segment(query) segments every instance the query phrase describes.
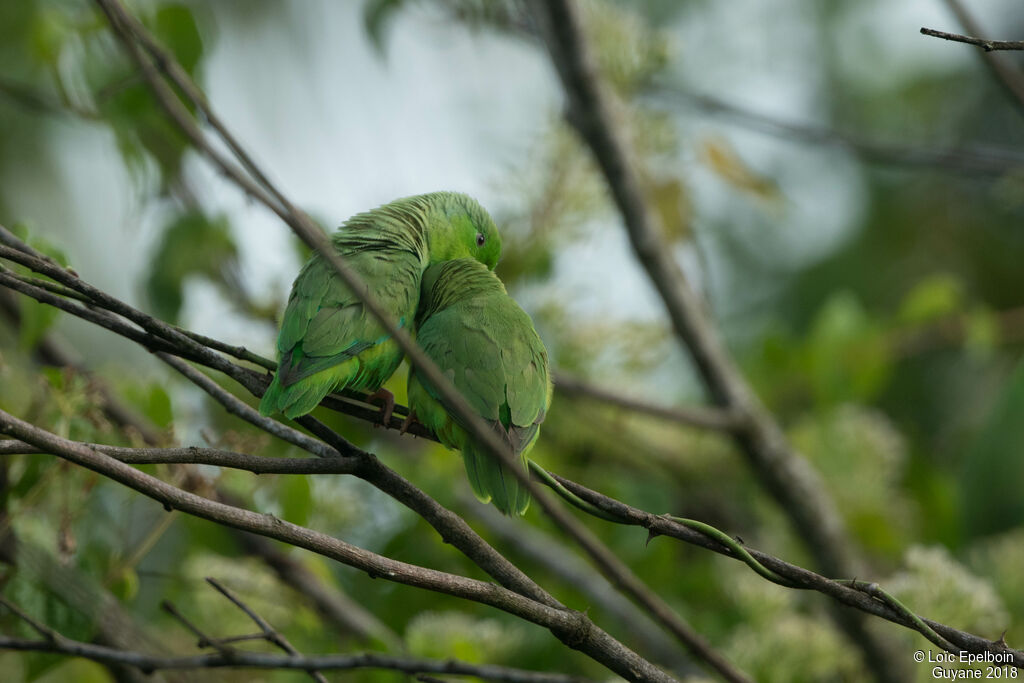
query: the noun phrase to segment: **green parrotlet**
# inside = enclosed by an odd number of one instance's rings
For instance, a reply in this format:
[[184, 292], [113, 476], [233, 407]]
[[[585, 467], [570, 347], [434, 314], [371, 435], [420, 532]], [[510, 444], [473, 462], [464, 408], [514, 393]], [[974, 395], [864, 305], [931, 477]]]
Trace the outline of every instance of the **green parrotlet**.
[[[291, 418], [309, 413], [331, 391], [346, 389], [376, 392], [398, 367], [404, 355], [397, 344], [342, 281], [327, 260], [317, 252], [305, 263], [293, 285], [277, 342], [279, 367], [258, 408], [264, 416], [278, 411]], [[477, 201], [462, 193], [438, 192], [399, 199], [349, 219], [332, 237], [333, 247], [362, 278], [372, 296], [390, 313], [400, 326], [411, 331], [420, 297], [421, 277], [429, 265], [461, 257], [472, 260], [488, 273], [497, 264], [502, 244], [493, 220]]]
[[[547, 352], [528, 316], [510, 296], [497, 276], [477, 260], [462, 258], [432, 265], [424, 273], [417, 321], [417, 342], [466, 399], [473, 410], [505, 440], [526, 470], [527, 456], [538, 435], [551, 398]], [[529, 493], [501, 461], [475, 442], [426, 378], [413, 368], [408, 377], [408, 401], [415, 418], [434, 432], [446, 447], [461, 450], [472, 490], [482, 502], [492, 502], [503, 514], [522, 515], [530, 502]]]

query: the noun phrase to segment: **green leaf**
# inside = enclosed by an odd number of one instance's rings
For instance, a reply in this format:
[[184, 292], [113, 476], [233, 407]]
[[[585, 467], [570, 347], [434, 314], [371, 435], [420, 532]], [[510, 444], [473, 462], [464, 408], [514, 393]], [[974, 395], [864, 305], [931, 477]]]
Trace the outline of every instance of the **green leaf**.
[[159, 40], [172, 51], [177, 60], [188, 73], [193, 74], [203, 54], [203, 42], [192, 12], [188, 7], [182, 4], [169, 4], [163, 6], [157, 11], [153, 28], [154, 32]]
[[1024, 478], [1024, 361], [1020, 361], [1006, 384], [1004, 390], [963, 461], [960, 482], [963, 501], [963, 511], [966, 533], [970, 536], [998, 533], [1024, 523], [1024, 495], [1020, 489]]
[[61, 311], [53, 306], [45, 305], [22, 296], [19, 309], [21, 318], [19, 330], [19, 346], [24, 350], [29, 350], [35, 347], [59, 316]]
[[833, 295], [821, 309], [813, 325], [807, 348], [806, 365], [814, 392], [818, 401], [828, 404], [850, 401], [867, 402], [883, 388], [891, 372], [891, 354], [882, 334], [855, 296], [846, 292]]
[[397, 12], [405, 4], [405, 0], [369, 0], [365, 3], [363, 16], [365, 29], [375, 49], [383, 55], [384, 49], [385, 32]]
[[962, 307], [964, 298], [961, 283], [954, 277], [947, 274], [936, 274], [919, 281], [904, 298], [898, 316], [901, 321], [907, 323], [925, 323], [955, 313]]
[[149, 278], [146, 283], [146, 293], [158, 316], [171, 321], [176, 321], [183, 303], [183, 291], [186, 279], [192, 276], [202, 276], [218, 284], [229, 287], [234, 286], [231, 278], [232, 270], [237, 264], [237, 250], [227, 219], [221, 216], [211, 219], [200, 213], [187, 213], [174, 220], [165, 230], [163, 237], [152, 258]]
[[66, 268], [69, 264], [69, 260], [65, 252], [58, 246], [47, 239], [46, 236], [35, 232], [23, 223], [16, 223], [11, 227], [11, 231], [20, 239], [36, 250], [48, 256], [62, 266]]
[[313, 506], [312, 495], [308, 477], [297, 475], [292, 476], [285, 476], [283, 481], [279, 488], [279, 492], [282, 509], [282, 517], [286, 520], [295, 524], [304, 525], [308, 522]]
[[56, 66], [65, 43], [74, 32], [70, 18], [67, 13], [56, 7], [44, 6], [38, 8], [36, 13], [31, 22], [30, 35], [30, 42], [33, 56], [40, 61], [51, 66]]
[[173, 410], [170, 397], [166, 390], [160, 385], [154, 384], [150, 386], [147, 398], [147, 403], [142, 408], [143, 414], [159, 427], [167, 427], [173, 422]]
[[132, 567], [127, 567], [122, 570], [119, 573], [109, 585], [109, 589], [121, 602], [128, 602], [135, 598], [139, 589], [139, 577], [136, 571]]
[[979, 306], [968, 313], [965, 317], [965, 349], [975, 357], [982, 358], [990, 356], [994, 351], [999, 341], [1000, 331], [999, 322], [995, 313], [987, 307]]

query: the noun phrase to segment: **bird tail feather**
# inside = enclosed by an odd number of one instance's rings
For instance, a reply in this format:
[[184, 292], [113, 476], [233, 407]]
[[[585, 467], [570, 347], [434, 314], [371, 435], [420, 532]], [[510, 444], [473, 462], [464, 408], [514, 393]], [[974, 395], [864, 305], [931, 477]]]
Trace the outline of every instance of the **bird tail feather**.
[[[483, 503], [492, 502], [503, 514], [516, 516], [524, 514], [530, 503], [530, 493], [506, 466], [485, 450], [470, 441], [462, 450], [463, 457], [469, 481], [476, 497]], [[522, 467], [526, 470], [526, 457], [522, 456]]]
[[338, 384], [331, 367], [287, 386], [282, 386], [276, 373], [259, 404], [260, 415], [268, 416], [276, 412], [280, 412], [290, 419], [304, 415], [312, 411], [328, 393]]

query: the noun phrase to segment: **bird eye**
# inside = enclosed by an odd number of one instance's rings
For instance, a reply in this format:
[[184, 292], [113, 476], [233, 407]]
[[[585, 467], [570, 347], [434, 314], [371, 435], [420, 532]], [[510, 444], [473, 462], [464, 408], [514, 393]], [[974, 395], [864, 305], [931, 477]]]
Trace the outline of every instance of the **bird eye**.
[[478, 233], [476, 237], [476, 243], [478, 247], [482, 247], [484, 245], [485, 241], [485, 237], [482, 233]]

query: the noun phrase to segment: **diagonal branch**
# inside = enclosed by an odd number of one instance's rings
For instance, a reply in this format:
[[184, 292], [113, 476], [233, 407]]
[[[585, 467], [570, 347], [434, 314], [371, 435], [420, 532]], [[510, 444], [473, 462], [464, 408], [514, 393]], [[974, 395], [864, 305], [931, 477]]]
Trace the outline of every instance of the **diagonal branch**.
[[[189, 448], [175, 449], [130, 448], [70, 442], [103, 452], [123, 462], [135, 464], [176, 463], [210, 464], [255, 472], [275, 472], [286, 474], [348, 473], [350, 459], [336, 458], [277, 459], [210, 449]], [[769, 580], [791, 588], [814, 590], [842, 604], [918, 631], [909, 614], [878, 598], [882, 593], [874, 589], [875, 584], [862, 581], [840, 581], [831, 579], [757, 550], [742, 545], [741, 550], [774, 577]], [[617, 523], [637, 526], [648, 530], [649, 539], [659, 536], [669, 537], [735, 559], [744, 560], [739, 554], [705, 530], [707, 525], [687, 525], [668, 515], [656, 515], [614, 499], [558, 475], [548, 475], [552, 480]], [[1024, 651], [1012, 650], [1004, 641], [992, 641], [925, 618], [919, 618], [929, 629], [964, 650], [975, 653], [992, 652], [1006, 658], [1017, 666], [1024, 667]], [[0, 455], [47, 453], [52, 451], [18, 440], [0, 441]]]
[[[263, 639], [273, 644], [292, 657], [302, 656], [299, 652], [283, 634], [278, 631], [236, 595], [225, 586], [212, 577], [207, 577], [206, 580], [212, 587], [223, 595], [248, 616], [261, 630], [261, 635]], [[323, 675], [314, 668], [306, 670], [317, 683], [328, 683]]]
[[546, 605], [494, 584], [393, 560], [329, 536], [274, 517], [213, 501], [185, 491], [135, 469], [95, 450], [43, 430], [0, 410], [0, 431], [101, 474], [161, 503], [169, 510], [174, 509], [230, 527], [263, 535], [312, 551], [364, 572], [371, 576], [476, 602], [494, 607], [546, 628], [569, 647], [579, 650], [628, 680], [668, 682], [674, 680], [624, 646], [594, 624], [582, 613]]
[[[246, 470], [256, 473], [309, 474], [356, 474], [357, 459], [336, 457], [310, 458], [265, 458], [216, 449], [195, 448], [129, 448], [95, 444], [79, 444], [132, 464], [171, 463], [207, 464]], [[667, 535], [733, 558], [737, 556], [709, 535], [680, 524], [665, 516], [657, 516], [628, 506], [560, 477], [548, 475], [544, 482], [559, 487], [585, 505], [596, 506], [598, 516], [620, 523], [635, 524], [645, 528], [653, 535]], [[791, 587], [810, 588], [829, 596], [841, 603], [915, 629], [906, 615], [870, 598], [875, 595], [867, 589], [874, 584], [852, 581], [844, 582], [834, 581], [766, 554], [751, 550], [748, 554]], [[1003, 642], [992, 642], [929, 620], [924, 620], [934, 631], [968, 651], [977, 652], [1011, 653], [1017, 663], [1024, 662], [1024, 654], [1011, 650]], [[42, 453], [51, 451], [19, 440], [0, 441], [0, 455], [19, 453]], [[370, 482], [384, 490], [403, 490], [412, 486], [386, 469], [383, 479]], [[216, 388], [223, 400], [238, 402], [242, 410], [256, 413], [200, 373], [191, 373], [203, 380], [203, 386]], [[317, 423], [330, 439], [338, 436]], [[375, 416], [362, 417], [372, 422]]]
[[[504, 585], [560, 609], [560, 604], [488, 545], [462, 520], [368, 454], [309, 416], [298, 421], [325, 441], [329, 446], [280, 423], [260, 415], [252, 408], [183, 361], [160, 350], [156, 355], [217, 400], [231, 413], [269, 432], [322, 457], [343, 454], [358, 458], [359, 466], [354, 473], [417, 512], [437, 529], [445, 540], [449, 541]], [[696, 656], [731, 681], [745, 681], [746, 677], [722, 657], [585, 527], [545, 495], [539, 495], [535, 482], [527, 481], [539, 505], [585, 549], [606, 576], [652, 614]], [[126, 316], [157, 335], [170, 337], [167, 342], [185, 346], [191, 357], [203, 358], [204, 363], [238, 379], [240, 369], [186, 335], [99, 291], [38, 255], [12, 235], [0, 231], [11, 247], [0, 246], [0, 256], [17, 262], [85, 294], [104, 307]], [[119, 328], [108, 321], [108, 326], [128, 336], [130, 329]], [[37, 293], [31, 294], [49, 303], [50, 293]]]
[[[876, 585], [859, 581], [837, 581], [762, 552], [744, 547], [745, 551], [758, 563], [771, 572], [785, 580], [790, 587], [814, 590], [831, 597], [840, 603], [912, 629], [921, 631], [912, 618], [918, 619], [938, 635], [965, 651], [979, 654], [988, 652], [996, 654], [1019, 668], [1024, 668], [1024, 651], [1011, 649], [1003, 640], [992, 641], [929, 619], [903, 613], [884, 600], [877, 599]], [[639, 526], [647, 530], [650, 539], [659, 536], [669, 537], [704, 548], [733, 559], [743, 559], [736, 553], [707, 534], [680, 523], [666, 515], [656, 515], [611, 498], [558, 475], [551, 475], [557, 482], [588, 503], [617, 519], [621, 523]]]
[[[572, 0], [535, 1], [534, 6], [552, 60], [566, 95], [568, 121], [591, 150], [619, 210], [634, 252], [662, 299], [677, 337], [688, 351], [714, 403], [740, 415], [747, 426], [733, 436], [759, 479], [789, 516], [796, 530], [827, 575], [856, 576], [859, 564], [845, 533], [843, 522], [813, 469], [787, 442], [779, 426], [758, 401], [733, 362], [678, 263], [662, 241], [658, 219], [645, 200], [637, 167], [638, 160], [622, 130], [615, 123], [612, 98], [600, 79], [581, 26], [578, 7]], [[839, 613], [836, 618], [859, 646], [879, 680], [898, 681], [900, 667], [881, 640], [867, 630], [863, 620], [853, 614]]]
[[728, 432], [742, 428], [741, 416], [732, 414], [726, 410], [701, 406], [689, 406], [684, 408], [668, 407], [621, 395], [613, 391], [589, 383], [577, 377], [560, 372], [556, 372], [553, 379], [557, 392], [600, 401], [626, 410], [698, 428]]
[[[696, 675], [698, 671], [690, 661], [684, 658], [675, 643], [663, 633], [649, 616], [614, 589], [606, 579], [556, 537], [535, 527], [521, 524], [503, 515], [491, 506], [480, 506], [476, 516], [486, 528], [509, 546], [576, 589], [613, 618], [624, 632], [628, 632], [635, 643], [642, 644], [642, 651], [649, 652], [656, 662], [682, 675]], [[465, 505], [475, 505], [475, 498], [467, 493], [459, 498]]]
[[[309, 246], [319, 253], [406, 355], [412, 365], [424, 375], [450, 410], [476, 441], [494, 456], [508, 465], [510, 471], [526, 488], [545, 512], [592, 556], [603, 571], [613, 576], [616, 584], [629, 587], [632, 595], [644, 604], [695, 653], [730, 680], [743, 680], [742, 676], [715, 653], [673, 613], [655, 593], [639, 582], [608, 548], [551, 500], [518, 464], [508, 445], [471, 408], [468, 402], [434, 363], [371, 295], [360, 277], [331, 245], [321, 229], [312, 223], [306, 214], [292, 206], [258, 169], [252, 174], [256, 179], [256, 192], [250, 193], [273, 211]], [[244, 190], [255, 184], [209, 145], [184, 106], [160, 76], [158, 69], [161, 65], [172, 80], [184, 78], [184, 71], [166, 68], [174, 61], [125, 10], [117, 0], [96, 0], [108, 18], [115, 33], [139, 68], [158, 101], [191, 143]], [[247, 169], [255, 165], [219, 124], [215, 128]], [[205, 101], [186, 88], [182, 88], [193, 104], [209, 119], [213, 118]], [[150, 61], [139, 47], [140, 41], [155, 58], [155, 63]], [[264, 190], [269, 191], [277, 201], [266, 196]]]

